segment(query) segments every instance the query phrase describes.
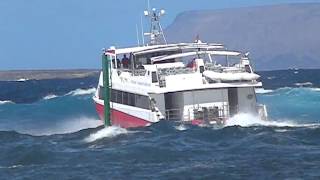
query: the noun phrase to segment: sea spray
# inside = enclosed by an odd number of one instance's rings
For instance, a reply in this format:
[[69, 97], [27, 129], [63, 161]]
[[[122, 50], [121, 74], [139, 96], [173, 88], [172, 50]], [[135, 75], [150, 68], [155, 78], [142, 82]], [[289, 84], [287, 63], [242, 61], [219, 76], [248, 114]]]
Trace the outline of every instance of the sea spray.
[[92, 134], [91, 134], [86, 138], [85, 139], [86, 142], [93, 142], [100, 139], [107, 138], [112, 138], [122, 134], [127, 134], [128, 132], [129, 131], [125, 129], [117, 126], [109, 126], [111, 127], [106, 127]]
[[3, 100], [5, 101], [0, 101], [0, 105], [5, 104], [13, 104], [14, 102], [7, 100]]
[[316, 123], [305, 123], [301, 124], [288, 120], [280, 120], [276, 121], [272, 120], [263, 120], [258, 117], [258, 116], [248, 113], [239, 113], [231, 118], [226, 122], [225, 127], [232, 126], [250, 127], [255, 126], [261, 126], [280, 127], [312, 127], [312, 128], [320, 126], [320, 124]]
[[77, 89], [70, 92], [65, 95], [78, 96], [85, 95], [94, 94], [96, 92], [96, 88], [92, 88], [88, 89]]
[[52, 94], [50, 94], [42, 98], [45, 100], [48, 100], [53, 99], [58, 97], [59, 96]]
[[182, 124], [179, 125], [174, 127], [176, 130], [180, 131], [184, 131], [188, 129], [188, 127], [186, 125]]
[[73, 90], [69, 92], [64, 95], [60, 96], [53, 94], [49, 94], [43, 97], [42, 99], [44, 100], [48, 100], [60, 97], [67, 96], [81, 96], [93, 94], [96, 92], [96, 88], [91, 88], [87, 89], [79, 89]]
[[256, 91], [255, 92], [258, 94], [266, 94], [271, 93], [274, 91], [272, 90], [262, 88], [258, 88], [254, 90]]

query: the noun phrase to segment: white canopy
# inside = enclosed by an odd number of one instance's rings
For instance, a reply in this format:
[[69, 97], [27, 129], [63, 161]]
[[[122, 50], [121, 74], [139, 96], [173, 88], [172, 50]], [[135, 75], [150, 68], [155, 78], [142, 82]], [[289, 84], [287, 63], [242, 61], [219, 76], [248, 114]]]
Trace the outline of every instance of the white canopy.
[[177, 44], [172, 44], [158, 45], [146, 46], [142, 46], [123, 48], [117, 49], [114, 47], [112, 47], [108, 50], [114, 50], [115, 52], [115, 54], [121, 54], [134, 53], [139, 54], [151, 52], [155, 52], [164, 50], [185, 49], [198, 49], [198, 48], [202, 49], [206, 49], [206, 50], [223, 48], [223, 46], [222, 44], [208, 43], [179, 43]]
[[161, 61], [165, 60], [178, 58], [191, 56], [205, 54], [215, 55], [230, 56], [238, 56], [242, 53], [234, 51], [198, 51], [196, 52], [190, 52], [175, 54], [171, 55], [159, 56], [151, 58], [151, 61], [154, 62]]

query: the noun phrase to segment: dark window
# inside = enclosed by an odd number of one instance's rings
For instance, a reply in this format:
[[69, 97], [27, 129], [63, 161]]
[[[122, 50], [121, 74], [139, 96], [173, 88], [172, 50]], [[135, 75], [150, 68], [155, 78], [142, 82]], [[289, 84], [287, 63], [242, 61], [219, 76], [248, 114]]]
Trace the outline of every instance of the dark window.
[[251, 73], [251, 69], [249, 65], [245, 65], [245, 71], [249, 73]]
[[117, 94], [116, 92], [117, 96], [116, 103], [122, 104], [122, 92], [117, 90]]
[[136, 107], [142, 108], [145, 109], [150, 109], [150, 102], [148, 97], [147, 96], [137, 95], [136, 94], [135, 104], [136, 102]]
[[[111, 94], [111, 102], [113, 102], [126, 105], [137, 107], [145, 109], [150, 109], [150, 101], [148, 96], [139, 95], [131, 93], [119, 91], [119, 90], [112, 89]], [[103, 91], [103, 87], [101, 88], [100, 86], [99, 96]]]
[[98, 90], [99, 94], [98, 92], [99, 98], [100, 99], [102, 99], [100, 100], [104, 99], [104, 87], [103, 86], [99, 86], [99, 92]]
[[152, 72], [152, 83], [157, 83], [158, 81], [156, 72]]
[[133, 106], [135, 106], [135, 94], [129, 93], [128, 94], [129, 98], [127, 99], [129, 100], [128, 105]]
[[200, 73], [203, 73], [205, 69], [204, 70], [204, 66], [200, 66]]
[[111, 99], [110, 97], [111, 101], [112, 102], [116, 102], [117, 95], [116, 92], [117, 90], [112, 89], [111, 94]]
[[126, 105], [130, 105], [128, 103], [128, 93], [127, 92], [123, 92], [123, 99], [122, 104]]

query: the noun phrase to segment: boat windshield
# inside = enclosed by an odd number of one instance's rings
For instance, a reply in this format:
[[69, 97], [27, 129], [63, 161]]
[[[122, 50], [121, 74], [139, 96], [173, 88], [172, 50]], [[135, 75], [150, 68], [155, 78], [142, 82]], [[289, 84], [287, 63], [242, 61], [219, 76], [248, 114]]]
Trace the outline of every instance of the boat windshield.
[[157, 64], [164, 63], [170, 63], [179, 61], [176, 59], [178, 58], [172, 58], [165, 60], [167, 61], [156, 62], [158, 63], [154, 63], [150, 60], [154, 57], [165, 56], [176, 54], [178, 54], [182, 52], [182, 50], [171, 50], [167, 51], [160, 51], [148, 53], [146, 53], [134, 55], [133, 56], [134, 67], [137, 69], [143, 65]]

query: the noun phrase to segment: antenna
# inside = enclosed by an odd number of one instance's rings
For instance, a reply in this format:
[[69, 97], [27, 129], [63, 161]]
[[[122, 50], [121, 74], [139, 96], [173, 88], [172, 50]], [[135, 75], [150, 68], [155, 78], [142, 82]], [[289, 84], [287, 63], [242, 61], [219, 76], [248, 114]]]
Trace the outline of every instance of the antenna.
[[142, 41], [142, 45], [145, 46], [144, 32], [143, 23], [142, 16], [140, 16], [140, 20], [141, 30]]
[[165, 14], [165, 10], [162, 9], [159, 11], [154, 8], [150, 9], [152, 10], [146, 10], [144, 11], [144, 15], [145, 17], [149, 17], [150, 19], [151, 26], [150, 27], [150, 32], [148, 33], [144, 33], [145, 36], [149, 36], [150, 38], [150, 45], [162, 44], [163, 42], [166, 44], [167, 44], [160, 21], [160, 17], [164, 16]]
[[139, 34], [138, 25], [136, 23], [136, 33], [138, 46], [140, 46]]
[[150, 11], [150, 0], [147, 0], [147, 7], [148, 9], [146, 10]]

